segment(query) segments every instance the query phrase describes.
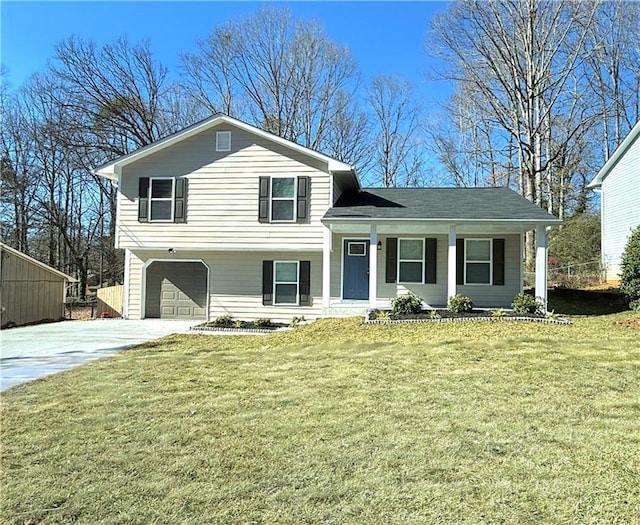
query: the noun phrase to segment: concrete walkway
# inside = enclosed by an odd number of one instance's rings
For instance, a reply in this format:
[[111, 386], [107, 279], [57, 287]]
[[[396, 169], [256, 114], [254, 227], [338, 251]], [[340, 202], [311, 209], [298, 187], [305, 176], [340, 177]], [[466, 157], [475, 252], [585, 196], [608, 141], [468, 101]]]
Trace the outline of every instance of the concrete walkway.
[[0, 392], [12, 386], [68, 369], [86, 362], [106, 356], [136, 345], [174, 333], [185, 333], [198, 321], [182, 321], [148, 320], [139, 321], [112, 319], [101, 319], [97, 320], [68, 321], [2, 330], [0, 334]]

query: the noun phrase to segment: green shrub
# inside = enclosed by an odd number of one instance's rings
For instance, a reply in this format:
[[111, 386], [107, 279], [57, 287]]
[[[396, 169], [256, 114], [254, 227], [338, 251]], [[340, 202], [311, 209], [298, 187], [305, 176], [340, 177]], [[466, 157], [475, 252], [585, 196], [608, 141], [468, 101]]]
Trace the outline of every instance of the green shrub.
[[272, 323], [270, 318], [256, 318], [254, 322], [255, 326], [262, 328], [264, 328], [272, 326]]
[[500, 318], [505, 316], [506, 314], [505, 310], [501, 308], [499, 308], [491, 311], [492, 317], [496, 318]]
[[232, 322], [234, 328], [242, 328], [245, 326], [245, 322], [240, 320], [236, 320]]
[[398, 315], [403, 315], [419, 313], [421, 310], [423, 300], [414, 293], [409, 291], [409, 293], [398, 296], [391, 300], [393, 314]]
[[621, 259], [621, 285], [620, 289], [627, 297], [630, 303], [632, 309], [637, 310], [631, 304], [637, 305], [640, 301], [640, 225], [632, 233], [627, 243]]
[[458, 313], [471, 312], [473, 309], [473, 302], [469, 297], [460, 295], [457, 295], [449, 297], [447, 306], [447, 310], [454, 313]]
[[441, 316], [437, 310], [430, 310], [429, 315], [429, 319], [440, 319], [441, 317]]
[[214, 322], [214, 325], [218, 327], [229, 327], [233, 326], [233, 320], [232, 316], [228, 315], [224, 315], [216, 318]]
[[519, 315], [535, 314], [539, 314], [543, 313], [543, 303], [531, 295], [523, 293], [518, 293], [515, 297], [511, 305], [514, 312]]
[[636, 312], [639, 312], [640, 314], [640, 299], [632, 301], [629, 304], [630, 309]]

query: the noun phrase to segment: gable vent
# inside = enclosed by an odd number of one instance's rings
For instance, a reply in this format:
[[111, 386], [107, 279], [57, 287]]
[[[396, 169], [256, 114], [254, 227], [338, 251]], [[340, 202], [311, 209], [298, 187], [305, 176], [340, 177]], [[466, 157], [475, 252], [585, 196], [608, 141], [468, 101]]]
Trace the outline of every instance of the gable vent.
[[231, 131], [217, 131], [216, 134], [216, 151], [231, 151]]

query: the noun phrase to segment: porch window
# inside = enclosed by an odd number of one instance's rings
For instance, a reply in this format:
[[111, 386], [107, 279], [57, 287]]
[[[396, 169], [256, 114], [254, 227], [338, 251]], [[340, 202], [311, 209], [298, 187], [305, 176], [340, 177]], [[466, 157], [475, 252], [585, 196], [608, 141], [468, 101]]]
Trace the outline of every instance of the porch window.
[[492, 239], [465, 239], [465, 265], [464, 269], [465, 275], [465, 284], [482, 284], [491, 285], [492, 271]]
[[295, 177], [273, 177], [271, 180], [271, 221], [295, 221], [296, 182]]
[[274, 304], [281, 304], [298, 305], [299, 264], [299, 261], [274, 261]]
[[150, 221], [173, 221], [174, 182], [174, 178], [150, 178], [150, 186], [149, 191], [150, 199]]
[[424, 275], [424, 239], [398, 239], [398, 282], [403, 283], [423, 283]]

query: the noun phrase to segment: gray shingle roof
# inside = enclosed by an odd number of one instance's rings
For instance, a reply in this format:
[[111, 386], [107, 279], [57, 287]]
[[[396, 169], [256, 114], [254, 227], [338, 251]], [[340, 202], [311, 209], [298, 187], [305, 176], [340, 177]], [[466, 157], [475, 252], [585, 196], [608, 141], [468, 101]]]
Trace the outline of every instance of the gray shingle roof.
[[387, 189], [369, 188], [357, 193], [353, 192], [343, 194], [334, 207], [329, 209], [323, 218], [329, 222], [342, 219], [413, 219], [461, 221], [470, 220], [476, 221], [509, 220], [536, 222], [559, 222], [561, 221], [509, 188], [399, 188]]

